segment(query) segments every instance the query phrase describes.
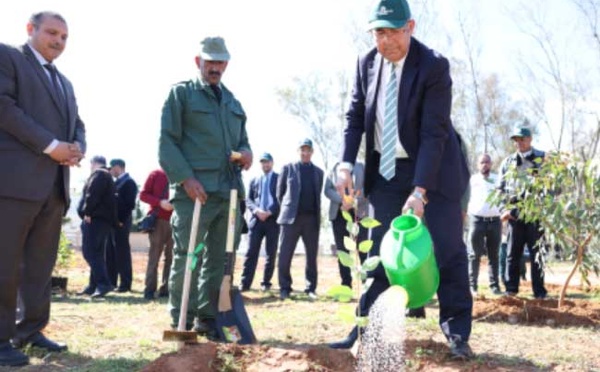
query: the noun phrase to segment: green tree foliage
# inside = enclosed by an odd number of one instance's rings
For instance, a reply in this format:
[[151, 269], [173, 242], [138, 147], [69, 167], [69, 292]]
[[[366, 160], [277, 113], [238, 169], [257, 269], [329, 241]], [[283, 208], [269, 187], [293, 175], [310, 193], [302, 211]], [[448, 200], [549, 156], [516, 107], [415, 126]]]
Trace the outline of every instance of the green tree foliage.
[[528, 222], [539, 221], [548, 242], [560, 245], [564, 251], [565, 256], [573, 260], [574, 264], [562, 287], [559, 300], [559, 307], [562, 306], [569, 283], [578, 269], [585, 284], [590, 282], [586, 280], [591, 272], [599, 276], [600, 248], [592, 244], [600, 231], [600, 208], [598, 203], [600, 195], [600, 164], [596, 161], [584, 160], [574, 155], [563, 152], [548, 153], [540, 168], [534, 176], [532, 168], [525, 172], [518, 172], [514, 169], [509, 171], [505, 177], [517, 184], [516, 193], [522, 196], [495, 194], [496, 201], [500, 198], [511, 201], [507, 204], [507, 208], [515, 207], [519, 209], [519, 216]]

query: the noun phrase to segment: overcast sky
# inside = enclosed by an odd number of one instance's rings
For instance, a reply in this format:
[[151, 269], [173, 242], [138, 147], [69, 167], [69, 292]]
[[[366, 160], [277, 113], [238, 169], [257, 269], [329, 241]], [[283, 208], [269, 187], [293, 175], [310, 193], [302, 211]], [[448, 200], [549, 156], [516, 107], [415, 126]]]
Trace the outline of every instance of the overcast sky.
[[[59, 69], [73, 82], [82, 118], [87, 128], [88, 158], [96, 154], [125, 159], [129, 171], [139, 184], [143, 182], [148, 172], [157, 167], [157, 147], [161, 107], [171, 84], [188, 79], [196, 74], [194, 62], [199, 40], [208, 35], [223, 35], [232, 57], [223, 80], [241, 102], [248, 115], [248, 132], [256, 156], [267, 150], [275, 156], [276, 170], [286, 162], [296, 160], [296, 144], [306, 133], [296, 121], [282, 112], [274, 93], [275, 89], [284, 85], [294, 77], [317, 71], [352, 70], [357, 52], [349, 34], [349, 25], [353, 19], [366, 25], [365, 0], [306, 0], [300, 1], [278, 0], [224, 0], [212, 2], [177, 0], [155, 2], [130, 0], [94, 2], [65, 0], [28, 0], [4, 2], [0, 14], [0, 41], [19, 45], [26, 41], [26, 24], [31, 12], [48, 9], [60, 12], [68, 22], [70, 34], [66, 50], [56, 62]], [[445, 42], [450, 34], [457, 38], [455, 16], [459, 12], [467, 18], [478, 22], [477, 30], [483, 40], [481, 60], [487, 69], [503, 73], [515, 66], [510, 63], [516, 57], [515, 46], [524, 41], [505, 9], [517, 1], [483, 0], [479, 1], [441, 0], [436, 8], [440, 23], [434, 35], [419, 35], [419, 22], [427, 29], [427, 22], [417, 18], [417, 37], [422, 37], [445, 54], [461, 54], [460, 46]], [[561, 12], [566, 0], [548, 0], [548, 10], [554, 10], [558, 27], [565, 27], [568, 34], [574, 26]], [[88, 163], [84, 160], [82, 169], [76, 170], [73, 185], [78, 188], [89, 173]], [[260, 168], [256, 162], [245, 178], [260, 173]]]

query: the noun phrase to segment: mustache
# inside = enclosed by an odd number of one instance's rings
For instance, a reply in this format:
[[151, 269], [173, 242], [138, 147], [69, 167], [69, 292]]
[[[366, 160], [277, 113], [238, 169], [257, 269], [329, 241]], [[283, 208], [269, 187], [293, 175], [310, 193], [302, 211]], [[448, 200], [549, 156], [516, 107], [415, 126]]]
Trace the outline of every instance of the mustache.
[[208, 74], [209, 76], [220, 77], [222, 75], [220, 71], [212, 70], [213, 71], [209, 71]]

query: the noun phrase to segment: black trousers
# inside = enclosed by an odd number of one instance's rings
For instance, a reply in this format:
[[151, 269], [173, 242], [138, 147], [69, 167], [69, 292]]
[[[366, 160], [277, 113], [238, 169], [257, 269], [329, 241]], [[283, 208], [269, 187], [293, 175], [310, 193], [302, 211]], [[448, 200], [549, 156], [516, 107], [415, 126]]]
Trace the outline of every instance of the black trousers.
[[[453, 341], [468, 341], [471, 331], [473, 302], [469, 288], [466, 248], [462, 236], [463, 223], [460, 202], [447, 200], [435, 193], [428, 193], [429, 202], [425, 208], [425, 218], [434, 246], [434, 252], [440, 275], [440, 283], [437, 293], [440, 309], [439, 324], [446, 338]], [[393, 218], [401, 214], [402, 208], [412, 190], [412, 176], [414, 172], [414, 165], [411, 161], [397, 160], [396, 176], [389, 181], [378, 175], [368, 199], [374, 210], [374, 216], [382, 225], [372, 230], [371, 235], [374, 245], [368, 255], [379, 255], [381, 241]], [[378, 296], [390, 286], [381, 263], [370, 275], [374, 278], [373, 284], [360, 299], [360, 314], [366, 315]]]
[[[0, 343], [9, 341], [10, 339], [25, 340], [46, 326], [50, 316], [51, 286], [51, 277], [56, 259], [60, 236], [62, 216], [65, 209], [65, 200], [62, 188], [62, 173], [58, 172], [57, 181], [45, 201], [27, 201], [19, 199], [0, 197], [0, 235], [2, 239], [0, 265]], [[20, 319], [16, 321], [17, 298], [19, 295]]]
[[114, 239], [107, 250], [106, 257], [107, 273], [112, 286], [117, 287], [118, 284], [119, 289], [127, 290], [131, 290], [132, 280], [132, 262], [130, 241], [129, 239], [132, 222], [132, 218], [130, 216], [122, 226], [114, 229]]
[[[343, 217], [340, 209], [338, 212], [335, 219], [331, 221], [335, 244], [338, 251], [348, 252], [344, 245], [344, 237], [350, 235], [346, 228], [347, 222]], [[340, 260], [338, 258], [338, 265], [341, 278], [341, 284], [352, 288], [352, 277], [350, 268], [347, 267], [341, 264]], [[365, 241], [368, 237], [368, 230], [360, 226], [358, 236], [358, 242]], [[361, 264], [366, 259], [367, 255], [363, 253], [359, 253]], [[350, 212], [353, 218], [354, 218], [354, 213]]]
[[542, 234], [537, 223], [526, 223], [521, 220], [509, 220], [508, 229], [507, 259], [506, 286], [506, 290], [517, 294], [519, 290], [520, 274], [520, 264], [525, 244], [529, 248], [531, 278], [534, 297], [542, 297], [546, 296], [547, 292], [544, 286], [544, 281], [542, 268], [540, 264], [538, 255], [539, 251], [539, 244]]
[[470, 244], [468, 247], [469, 273], [469, 281], [472, 290], [477, 291], [478, 287], [478, 280], [480, 265], [480, 260], [482, 256], [487, 254], [488, 260], [488, 280], [490, 288], [500, 290], [499, 283], [499, 252], [501, 240], [501, 222], [499, 217], [488, 218], [476, 216], [470, 216], [470, 228], [469, 232]]
[[313, 292], [316, 290], [318, 277], [317, 268], [317, 261], [319, 234], [319, 217], [315, 214], [300, 214], [295, 219], [294, 223], [280, 225], [280, 248], [278, 268], [278, 278], [280, 291], [292, 291], [291, 263], [298, 240], [301, 238], [304, 244], [306, 253], [305, 276], [305, 291]]
[[277, 253], [277, 247], [279, 235], [279, 226], [274, 217], [270, 217], [264, 221], [256, 220], [254, 226], [250, 228], [248, 233], [249, 245], [246, 252], [243, 267], [243, 272], [241, 278], [241, 284], [243, 288], [250, 288], [254, 278], [262, 241], [265, 240], [266, 261], [261, 285], [271, 287], [271, 280], [274, 272]]
[[113, 287], [108, 277], [106, 266], [106, 251], [111, 245], [112, 227], [110, 223], [98, 218], [92, 218], [90, 223], [83, 222], [81, 226], [82, 234], [82, 251], [84, 258], [90, 267], [89, 288], [92, 289], [106, 290]]

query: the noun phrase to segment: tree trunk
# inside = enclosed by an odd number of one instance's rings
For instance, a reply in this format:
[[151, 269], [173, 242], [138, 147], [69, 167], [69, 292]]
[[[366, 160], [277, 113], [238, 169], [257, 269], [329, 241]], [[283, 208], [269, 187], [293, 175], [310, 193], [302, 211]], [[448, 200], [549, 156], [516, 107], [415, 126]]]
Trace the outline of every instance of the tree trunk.
[[558, 308], [560, 309], [563, 305], [569, 283], [583, 259], [583, 254], [585, 249], [592, 238], [593, 234], [589, 234], [586, 238], [582, 243], [578, 245], [577, 252], [577, 256], [576, 261], [571, 270], [564, 283], [559, 296]]

